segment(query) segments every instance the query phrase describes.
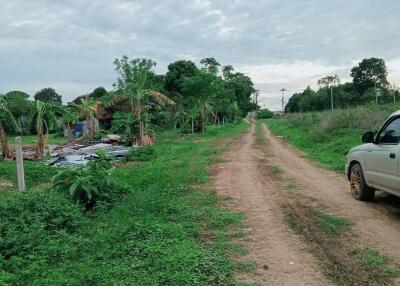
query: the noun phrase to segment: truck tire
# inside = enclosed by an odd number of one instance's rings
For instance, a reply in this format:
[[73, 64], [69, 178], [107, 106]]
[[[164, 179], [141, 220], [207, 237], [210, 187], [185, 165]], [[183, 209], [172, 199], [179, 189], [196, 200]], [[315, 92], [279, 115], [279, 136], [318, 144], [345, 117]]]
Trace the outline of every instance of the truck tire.
[[374, 198], [375, 190], [367, 185], [365, 181], [364, 175], [361, 167], [359, 163], [352, 165], [350, 172], [350, 186], [352, 195], [356, 200], [365, 201], [370, 201]]

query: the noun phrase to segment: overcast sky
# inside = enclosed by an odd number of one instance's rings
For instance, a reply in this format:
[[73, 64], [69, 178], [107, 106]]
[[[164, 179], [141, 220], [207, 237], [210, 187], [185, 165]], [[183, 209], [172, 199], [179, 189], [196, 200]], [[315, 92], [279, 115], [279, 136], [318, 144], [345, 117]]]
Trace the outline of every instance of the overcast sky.
[[349, 80], [349, 69], [364, 57], [381, 57], [388, 63], [391, 81], [400, 85], [400, 0], [394, 0], [244, 0], [147, 0], [139, 1], [117, 0], [61, 0], [57, 1], [15, 0], [0, 0], [0, 94], [12, 90], [21, 90], [31, 94], [44, 87], [51, 86], [63, 95], [64, 103], [99, 86], [103, 86], [111, 90], [115, 77], [112, 60], [125, 54], [131, 57], [146, 57], [154, 59], [158, 63], [157, 72], [164, 73], [168, 63], [180, 59], [190, 59], [196, 62], [205, 57], [215, 57], [223, 64], [232, 64], [236, 70], [247, 73], [262, 93], [261, 103], [274, 110], [280, 107], [280, 89], [284, 87], [289, 90], [288, 95], [309, 85], [315, 88], [318, 77], [337, 72], [343, 81]]

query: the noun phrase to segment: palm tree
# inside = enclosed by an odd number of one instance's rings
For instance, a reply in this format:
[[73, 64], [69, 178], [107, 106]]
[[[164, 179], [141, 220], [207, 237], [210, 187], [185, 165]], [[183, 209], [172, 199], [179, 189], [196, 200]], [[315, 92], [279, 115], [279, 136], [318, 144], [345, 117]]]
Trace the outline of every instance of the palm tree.
[[62, 115], [67, 112], [60, 106], [46, 103], [39, 100], [35, 102], [34, 108], [30, 116], [30, 121], [34, 123], [36, 128], [38, 140], [37, 141], [36, 154], [38, 158], [42, 158], [44, 154], [44, 143], [50, 130], [57, 126], [59, 126], [59, 122], [56, 115]]
[[2, 148], [3, 159], [6, 159], [11, 158], [6, 134], [4, 128], [3, 123], [6, 122], [16, 131], [20, 132], [20, 129], [15, 119], [10, 111], [7, 107], [7, 103], [4, 99], [2, 95], [0, 95], [0, 141]]
[[327, 89], [330, 88], [331, 96], [331, 109], [333, 110], [334, 105], [333, 102], [333, 87], [339, 84], [340, 82], [339, 76], [337, 75], [329, 75], [327, 76], [322, 78], [318, 80], [318, 85], [326, 87]]
[[81, 98], [81, 103], [77, 105], [73, 105], [79, 110], [80, 115], [84, 117], [85, 117], [88, 131], [88, 136], [91, 140], [94, 136], [95, 127], [94, 124], [94, 116], [96, 112], [97, 108], [98, 102], [91, 98], [87, 96], [85, 97], [87, 98]]

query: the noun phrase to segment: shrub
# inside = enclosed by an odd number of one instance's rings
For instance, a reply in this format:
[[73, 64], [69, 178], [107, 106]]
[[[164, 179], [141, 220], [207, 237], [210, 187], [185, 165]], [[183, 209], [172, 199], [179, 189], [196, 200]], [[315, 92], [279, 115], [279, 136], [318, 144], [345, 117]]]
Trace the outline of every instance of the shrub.
[[267, 109], [261, 109], [258, 113], [258, 119], [267, 119], [272, 118], [274, 117], [274, 113], [271, 111]]
[[112, 177], [112, 164], [110, 160], [104, 152], [98, 152], [97, 154], [99, 158], [96, 160], [90, 161], [87, 166], [74, 169], [66, 169], [59, 172], [52, 180], [54, 190], [60, 191], [65, 193], [69, 193], [70, 198], [74, 201], [82, 203], [85, 205], [86, 209], [90, 209], [95, 205], [96, 201], [100, 200], [104, 202], [111, 203], [115, 201], [122, 193], [123, 189]]
[[28, 191], [21, 193], [16, 193], [8, 196], [0, 202], [0, 230], [1, 234], [0, 245], [0, 257], [6, 260], [14, 256], [18, 256], [22, 257], [32, 252], [34, 247], [42, 244], [45, 239], [50, 239], [49, 235], [54, 236], [59, 233], [74, 233], [79, 227], [82, 220], [82, 213], [78, 205], [72, 203], [62, 195], [51, 190], [45, 191]]
[[145, 161], [149, 161], [155, 158], [154, 146], [144, 146], [143, 147], [135, 148], [131, 148], [131, 149], [125, 158], [125, 162], [138, 161], [144, 162]]

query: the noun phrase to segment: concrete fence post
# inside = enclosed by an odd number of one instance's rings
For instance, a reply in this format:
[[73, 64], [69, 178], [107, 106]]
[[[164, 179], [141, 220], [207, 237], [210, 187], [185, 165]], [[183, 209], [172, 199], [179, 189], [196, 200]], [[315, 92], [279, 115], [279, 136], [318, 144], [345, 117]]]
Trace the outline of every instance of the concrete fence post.
[[17, 166], [18, 186], [18, 192], [19, 190], [21, 192], [25, 190], [25, 186], [24, 169], [23, 160], [22, 147], [22, 143], [21, 136], [20, 138], [19, 136], [15, 138], [16, 160]]

